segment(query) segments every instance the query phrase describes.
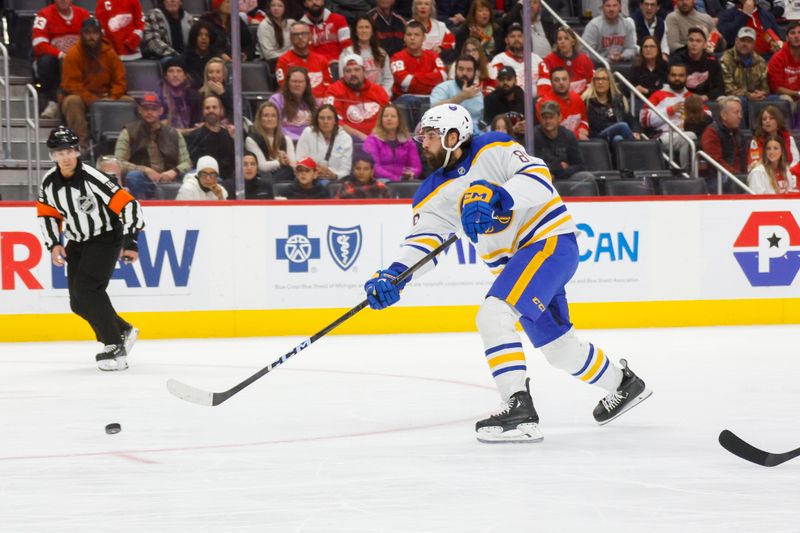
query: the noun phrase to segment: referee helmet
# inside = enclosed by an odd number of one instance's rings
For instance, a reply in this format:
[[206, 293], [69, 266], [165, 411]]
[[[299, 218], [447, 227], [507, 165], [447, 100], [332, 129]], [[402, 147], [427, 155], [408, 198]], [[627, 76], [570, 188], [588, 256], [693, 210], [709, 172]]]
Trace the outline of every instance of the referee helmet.
[[51, 131], [46, 143], [49, 150], [52, 151], [69, 148], [73, 148], [77, 149], [79, 146], [79, 138], [73, 131], [65, 126], [61, 125]]

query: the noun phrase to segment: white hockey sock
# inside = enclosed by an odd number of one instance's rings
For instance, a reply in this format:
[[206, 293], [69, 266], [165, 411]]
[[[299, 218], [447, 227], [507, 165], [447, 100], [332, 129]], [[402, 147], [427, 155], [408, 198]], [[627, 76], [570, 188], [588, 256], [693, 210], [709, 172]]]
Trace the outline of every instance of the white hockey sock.
[[601, 349], [590, 343], [582, 341], [574, 335], [574, 329], [570, 329], [567, 333], [541, 348], [550, 364], [565, 371], [582, 381], [602, 388], [609, 392], [614, 392], [622, 381], [622, 372]]
[[509, 304], [495, 297], [488, 297], [481, 306], [476, 319], [478, 329], [483, 341], [486, 359], [496, 383], [502, 401], [506, 401], [516, 392], [525, 390], [526, 366], [525, 357], [519, 335], [516, 330], [515, 325], [518, 319], [518, 314]]

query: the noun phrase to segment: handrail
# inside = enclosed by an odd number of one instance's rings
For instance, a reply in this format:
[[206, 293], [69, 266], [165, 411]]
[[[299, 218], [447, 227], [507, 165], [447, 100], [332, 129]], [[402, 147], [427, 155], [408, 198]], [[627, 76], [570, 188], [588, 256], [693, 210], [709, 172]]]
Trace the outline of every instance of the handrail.
[[[33, 85], [27, 83], [25, 97], [25, 129], [27, 160], [28, 196], [32, 201], [37, 193], [34, 189], [34, 178], [36, 181], [36, 188], [38, 191], [38, 181], [41, 175], [41, 164], [39, 134], [40, 130], [39, 125], [39, 108], [38, 93]], [[31, 157], [31, 132], [33, 132], [33, 142], [34, 146], [35, 160]], [[34, 164], [36, 172], [34, 173]]]
[[[614, 71], [604, 57], [595, 50], [579, 35], [575, 33], [578, 42], [600, 62], [610, 72], [617, 78], [653, 112], [666, 123], [671, 130], [679, 135], [689, 144], [691, 151], [691, 163], [690, 176], [697, 176], [696, 156], [697, 150], [694, 141], [690, 138], [679, 128], [674, 124], [626, 79], [621, 73]], [[562, 26], [569, 27], [568, 23], [551, 7], [547, 3], [545, 0], [541, 0], [541, 4]], [[671, 156], [672, 138], [670, 135], [670, 154]]]
[[[0, 60], [2, 64], [2, 72], [0, 72], [0, 83], [3, 87], [3, 108], [0, 112], [0, 146], [5, 139], [5, 149], [4, 158], [11, 158], [11, 118], [10, 95], [10, 81], [9, 58], [8, 51], [4, 44], [0, 42]], [[2, 132], [3, 128], [3, 119], [5, 123], [6, 132], [4, 137]]]
[[717, 194], [722, 195], [722, 174], [724, 174], [747, 192], [750, 194], [755, 194], [753, 190], [739, 179], [732, 173], [723, 167], [707, 153], [701, 150], [696, 153], [696, 156], [701, 157], [714, 166], [718, 170], [717, 179]]

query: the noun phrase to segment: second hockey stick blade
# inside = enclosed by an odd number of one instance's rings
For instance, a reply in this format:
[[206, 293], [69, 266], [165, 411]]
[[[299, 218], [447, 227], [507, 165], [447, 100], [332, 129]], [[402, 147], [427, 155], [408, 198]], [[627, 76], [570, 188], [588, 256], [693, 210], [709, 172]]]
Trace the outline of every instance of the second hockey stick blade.
[[770, 453], [759, 449], [749, 444], [737, 436], [732, 432], [726, 429], [721, 432], [719, 436], [719, 442], [725, 449], [743, 459], [762, 466], [773, 467], [781, 464], [800, 455], [800, 448], [784, 453]]

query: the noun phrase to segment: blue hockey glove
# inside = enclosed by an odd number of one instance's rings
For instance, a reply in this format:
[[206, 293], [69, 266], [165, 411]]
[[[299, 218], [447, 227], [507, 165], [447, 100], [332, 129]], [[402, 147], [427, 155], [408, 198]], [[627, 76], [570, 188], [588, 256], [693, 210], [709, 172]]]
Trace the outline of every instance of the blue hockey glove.
[[513, 199], [505, 190], [484, 180], [480, 180], [471, 183], [470, 187], [463, 193], [461, 201], [461, 220], [465, 233], [473, 243], [477, 243], [479, 234], [484, 234], [492, 227], [494, 220], [493, 214], [510, 210], [513, 205]]
[[364, 287], [369, 305], [372, 309], [381, 310], [386, 308], [398, 302], [400, 298], [400, 292], [404, 286], [409, 282], [408, 278], [397, 284], [394, 283], [398, 276], [408, 268], [399, 263], [393, 263], [388, 269], [377, 271], [372, 278], [365, 283]]

